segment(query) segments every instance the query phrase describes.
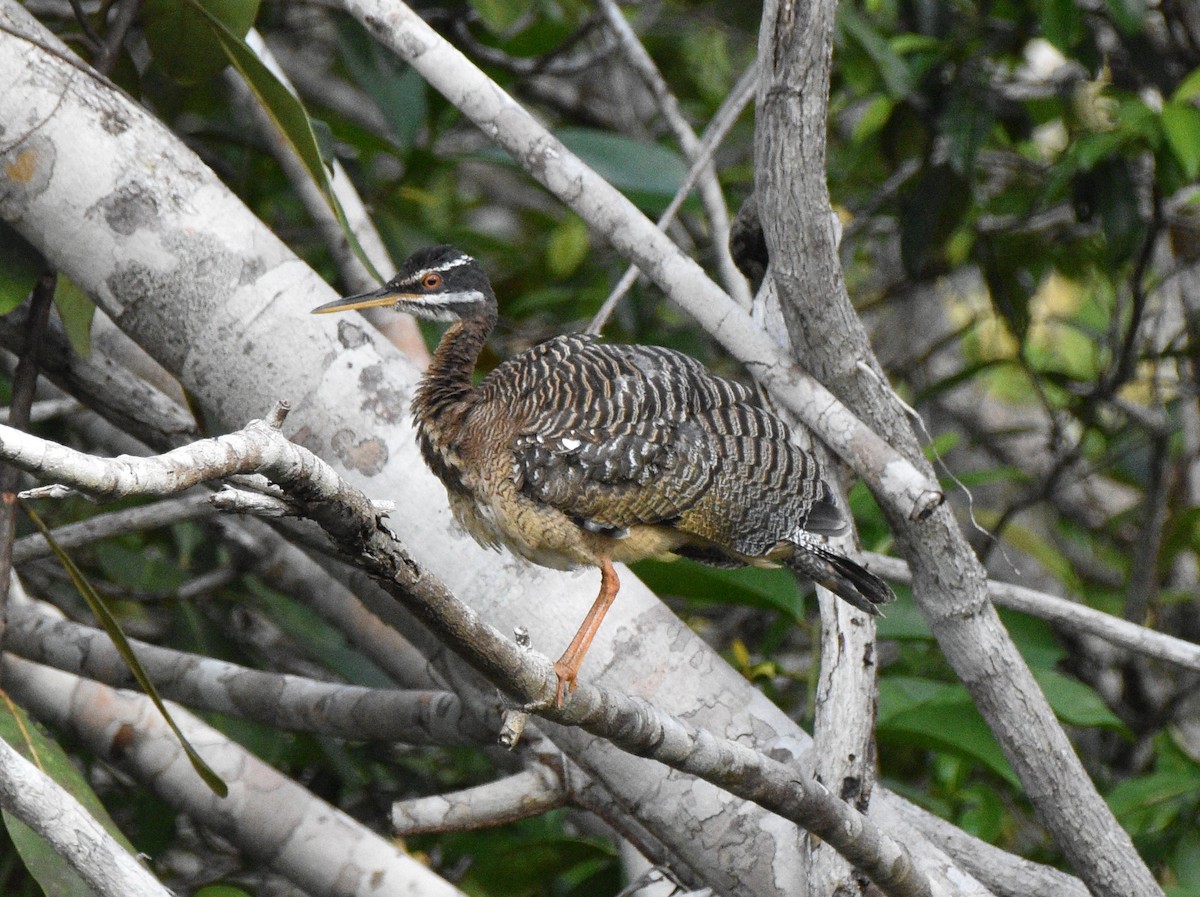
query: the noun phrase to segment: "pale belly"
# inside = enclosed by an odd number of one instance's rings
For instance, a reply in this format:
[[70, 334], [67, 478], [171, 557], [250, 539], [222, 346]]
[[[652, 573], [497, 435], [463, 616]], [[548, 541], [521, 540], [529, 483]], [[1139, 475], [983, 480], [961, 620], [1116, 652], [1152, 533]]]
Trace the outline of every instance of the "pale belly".
[[630, 527], [625, 538], [615, 538], [585, 530], [560, 511], [534, 502], [519, 494], [508, 496], [504, 502], [486, 501], [477, 502], [462, 494], [450, 493], [450, 505], [456, 519], [481, 545], [494, 548], [505, 546], [515, 554], [541, 566], [565, 570], [585, 566], [598, 566], [602, 558], [624, 563], [665, 555], [688, 542], [688, 536], [665, 526], [644, 525]]

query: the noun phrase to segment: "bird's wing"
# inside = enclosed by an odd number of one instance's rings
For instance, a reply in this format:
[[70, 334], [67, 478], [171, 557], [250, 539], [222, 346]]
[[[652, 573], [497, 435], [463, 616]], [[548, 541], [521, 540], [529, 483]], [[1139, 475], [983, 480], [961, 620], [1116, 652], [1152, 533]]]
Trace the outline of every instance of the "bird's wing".
[[816, 457], [791, 441], [787, 426], [781, 419], [755, 406], [742, 403], [716, 408], [704, 418], [710, 439], [721, 462], [704, 494], [682, 515], [676, 527], [744, 558], [762, 558], [774, 553], [782, 543], [799, 544], [815, 536], [841, 535], [849, 526], [837, 506]]
[[581, 334], [555, 338], [497, 368], [485, 381], [482, 388], [502, 394], [518, 425], [512, 445], [514, 476], [523, 492], [566, 513], [591, 530], [617, 535], [634, 524], [668, 523], [714, 544], [750, 556], [759, 556], [800, 531], [829, 535], [844, 532], [846, 526], [812, 455], [794, 444], [783, 421], [753, 404], [752, 394], [740, 384], [713, 375], [692, 357], [661, 347], [606, 344]]
[[716, 407], [747, 402], [752, 397], [743, 386], [709, 374], [697, 360], [661, 347], [606, 344], [581, 334], [553, 339], [497, 368], [482, 384], [484, 391], [503, 390], [519, 427], [513, 443], [514, 473], [523, 492], [560, 510], [594, 531], [618, 534], [631, 525], [672, 521], [694, 504], [709, 487], [720, 465], [719, 450], [704, 422]]

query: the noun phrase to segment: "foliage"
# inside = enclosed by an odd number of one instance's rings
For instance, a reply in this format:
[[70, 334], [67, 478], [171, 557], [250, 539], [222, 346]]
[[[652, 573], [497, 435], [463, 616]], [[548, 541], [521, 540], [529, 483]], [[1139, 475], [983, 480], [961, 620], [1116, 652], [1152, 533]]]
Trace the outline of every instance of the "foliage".
[[[1199, 308], [1178, 281], [1200, 260], [1200, 217], [1193, 183], [1200, 174], [1200, 38], [1173, 4], [1012, 0], [984, 4], [843, 0], [837, 25], [828, 161], [831, 194], [847, 225], [842, 254], [851, 294], [873, 324], [894, 385], [926, 415], [945, 464], [973, 489], [974, 515], [991, 529], [976, 545], [1000, 579], [1022, 572], [1077, 601], [1194, 640], [1200, 534], [1195, 393]], [[340, 278], [333, 256], [265, 146], [252, 137], [221, 73], [232, 59], [320, 181], [334, 156], [347, 168], [395, 258], [423, 243], [453, 241], [486, 262], [506, 316], [490, 361], [591, 318], [625, 264], [348, 17], [316, 4], [150, 0], [111, 77], [186, 139], [263, 220], [334, 284]], [[1193, 680], [1028, 617], [1010, 614], [1005, 622], [1118, 816], [1173, 895], [1200, 895], [1200, 754]], [[577, 0], [476, 0], [427, 6], [422, 12], [644, 210], [657, 215], [679, 186], [688, 166], [647, 99], [622, 100], [634, 76], [600, 38], [590, 5]], [[374, 686], [388, 679], [311, 612], [241, 571], [199, 601], [177, 601], [178, 589], [205, 573], [246, 564], [211, 525], [190, 523], [97, 544], [76, 557], [89, 578], [113, 595], [122, 625], [163, 644], [272, 669], [307, 669]], [[946, 665], [913, 605], [904, 598], [881, 623], [880, 759], [885, 784], [986, 840], [1041, 861], [1059, 863], [993, 737]], [[786, 574], [647, 562], [636, 571], [795, 717], [811, 718], [815, 605]], [[421, 838], [418, 848], [471, 895], [615, 894], [621, 886], [613, 844], [584, 835], [573, 818], [559, 813], [497, 831]], [[252, 750], [378, 828], [389, 800], [474, 784], [498, 772], [476, 752], [411, 750], [401, 754], [217, 720]], [[627, 11], [697, 131], [711, 118], [755, 53], [755, 5], [667, 0]], [[744, 376], [707, 337], [651, 290], [638, 286], [618, 309], [607, 336], [683, 348], [727, 376]], [[97, 788], [137, 847], [158, 859], [181, 844], [174, 812], [147, 792], [99, 775]], [[240, 43], [253, 22], [295, 66], [324, 65], [319, 77], [343, 91], [307, 91], [300, 110]], [[745, 115], [716, 156], [723, 190], [734, 209], [753, 188], [753, 122]], [[0, 311], [17, 306], [41, 264], [7, 228], [0, 235]], [[709, 227], [692, 200], [672, 234], [713, 269]], [[887, 524], [861, 486], [850, 497], [865, 546], [887, 548]], [[34, 564], [27, 577], [32, 591], [78, 614], [81, 602], [61, 580]], [[60, 312], [77, 345], [85, 344], [93, 309], [61, 285]], [[241, 856], [228, 880], [195, 893], [252, 893], [261, 869]], [[20, 862], [4, 847], [0, 875], [4, 893], [34, 893]], [[75, 21], [47, 19], [86, 56]], [[185, 891], [210, 883], [201, 878], [176, 882]], [[49, 510], [63, 522], [81, 506]], [[63, 745], [89, 767], [86, 751]]]

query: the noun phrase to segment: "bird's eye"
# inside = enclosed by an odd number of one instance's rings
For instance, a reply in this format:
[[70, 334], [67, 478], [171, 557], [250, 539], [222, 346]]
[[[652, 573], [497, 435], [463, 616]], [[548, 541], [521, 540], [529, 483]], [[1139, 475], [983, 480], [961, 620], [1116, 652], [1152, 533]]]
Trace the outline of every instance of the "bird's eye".
[[441, 286], [443, 281], [442, 276], [437, 273], [429, 273], [422, 279], [422, 285], [427, 289], [435, 289]]

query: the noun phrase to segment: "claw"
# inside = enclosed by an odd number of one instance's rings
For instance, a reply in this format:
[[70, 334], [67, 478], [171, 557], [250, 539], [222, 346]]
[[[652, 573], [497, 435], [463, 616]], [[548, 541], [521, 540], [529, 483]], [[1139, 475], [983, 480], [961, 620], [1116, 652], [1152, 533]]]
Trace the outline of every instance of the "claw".
[[578, 668], [573, 669], [567, 664], [560, 660], [553, 665], [557, 678], [557, 685], [554, 702], [555, 708], [560, 710], [564, 707], [566, 692], [575, 690], [577, 682]]

